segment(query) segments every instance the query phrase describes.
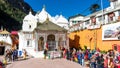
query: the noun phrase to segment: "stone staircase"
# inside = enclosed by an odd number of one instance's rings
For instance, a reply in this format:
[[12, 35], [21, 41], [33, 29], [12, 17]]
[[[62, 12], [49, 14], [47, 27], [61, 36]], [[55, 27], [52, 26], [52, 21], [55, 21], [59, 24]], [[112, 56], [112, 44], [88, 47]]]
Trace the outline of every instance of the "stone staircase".
[[36, 51], [33, 49], [26, 49], [27, 53], [30, 57], [37, 58], [43, 58], [44, 56], [43, 51]]
[[45, 51], [38, 51], [40, 52], [35, 52], [35, 53], [34, 57], [37, 58], [44, 58], [44, 54], [42, 53]]

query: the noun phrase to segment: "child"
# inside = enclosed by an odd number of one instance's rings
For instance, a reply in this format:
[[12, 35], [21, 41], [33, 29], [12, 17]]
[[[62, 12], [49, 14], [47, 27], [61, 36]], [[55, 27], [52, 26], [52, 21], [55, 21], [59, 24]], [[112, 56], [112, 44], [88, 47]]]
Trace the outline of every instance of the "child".
[[47, 49], [45, 47], [44, 52], [44, 59], [46, 59], [47, 53]]
[[25, 49], [23, 49], [23, 59], [26, 59], [27, 53]]

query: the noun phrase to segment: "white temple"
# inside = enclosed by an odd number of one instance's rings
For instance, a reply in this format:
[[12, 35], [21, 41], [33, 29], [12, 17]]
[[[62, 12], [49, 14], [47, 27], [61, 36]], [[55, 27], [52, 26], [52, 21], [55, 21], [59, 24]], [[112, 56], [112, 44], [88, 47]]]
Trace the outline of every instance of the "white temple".
[[22, 51], [22, 49], [26, 49], [29, 56], [30, 55], [34, 57], [43, 57], [43, 51], [45, 47], [45, 43], [47, 42], [50, 50], [53, 50], [62, 45], [63, 46], [67, 48], [69, 48], [69, 43], [67, 35], [68, 23], [67, 19], [61, 15], [57, 16], [57, 18], [51, 16], [45, 9], [45, 7], [44, 6], [42, 10], [41, 11], [41, 12], [36, 13], [35, 17], [34, 14], [33, 16], [31, 12], [29, 12], [29, 14], [24, 17], [23, 21], [22, 30], [18, 33], [19, 35], [19, 51]]
[[12, 40], [10, 36], [10, 33], [5, 29], [6, 30], [1, 30], [0, 33], [0, 55], [4, 55], [6, 50], [11, 48], [12, 44]]

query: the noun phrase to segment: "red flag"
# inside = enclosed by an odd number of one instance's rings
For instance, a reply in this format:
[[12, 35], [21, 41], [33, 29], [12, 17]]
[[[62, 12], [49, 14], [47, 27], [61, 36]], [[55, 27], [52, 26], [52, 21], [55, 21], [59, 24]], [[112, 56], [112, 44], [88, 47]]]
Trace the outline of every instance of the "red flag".
[[48, 50], [48, 43], [46, 41], [46, 47]]

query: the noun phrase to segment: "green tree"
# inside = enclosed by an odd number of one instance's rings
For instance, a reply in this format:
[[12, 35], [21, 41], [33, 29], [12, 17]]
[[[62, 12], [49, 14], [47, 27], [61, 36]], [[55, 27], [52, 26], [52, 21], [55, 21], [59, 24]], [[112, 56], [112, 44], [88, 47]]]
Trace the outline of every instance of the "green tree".
[[92, 4], [89, 10], [92, 12], [90, 13], [93, 13], [99, 10], [100, 6], [97, 4]]

